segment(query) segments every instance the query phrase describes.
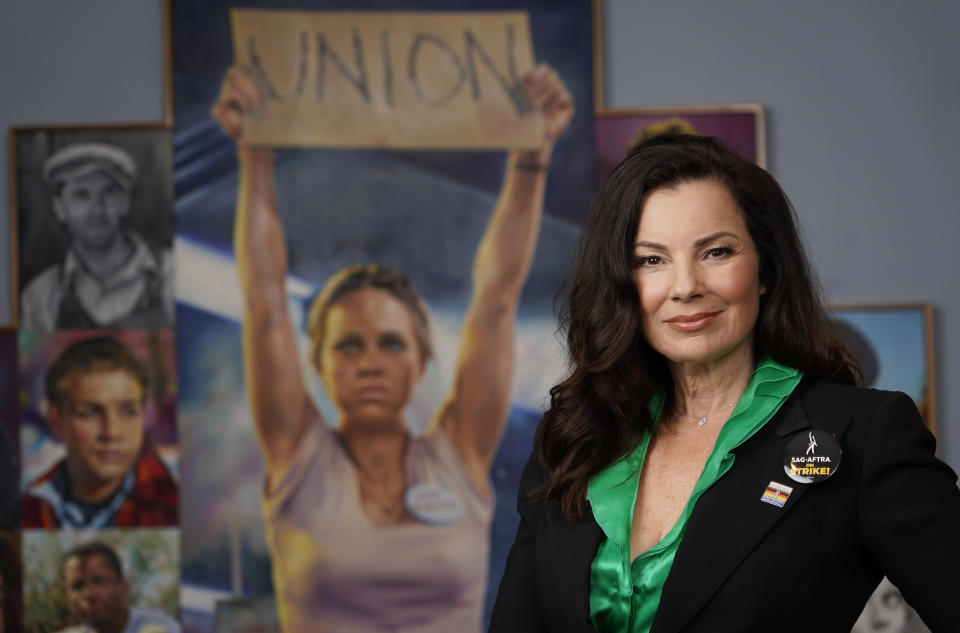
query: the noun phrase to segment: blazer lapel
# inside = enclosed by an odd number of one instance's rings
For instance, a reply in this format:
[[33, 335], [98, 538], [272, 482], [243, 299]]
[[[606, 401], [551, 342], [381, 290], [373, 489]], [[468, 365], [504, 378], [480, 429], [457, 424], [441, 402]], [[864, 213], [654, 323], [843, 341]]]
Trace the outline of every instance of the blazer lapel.
[[568, 624], [562, 630], [583, 633], [597, 633], [589, 621], [590, 569], [597, 550], [604, 537], [602, 530], [596, 522], [589, 507], [585, 508], [583, 516], [572, 524], [563, 519], [556, 507], [551, 507], [548, 532], [549, 537], [547, 550], [550, 554], [556, 608]]
[[[790, 398], [772, 420], [744, 444], [736, 449], [734, 466], [699, 498], [694, 508], [664, 587], [650, 633], [671, 633], [677, 631], [701, 608], [728, 576], [774, 524], [798, 502], [808, 486], [791, 480], [784, 471], [782, 464], [782, 451], [789, 438], [810, 425], [798, 398]], [[782, 508], [760, 500], [771, 481], [790, 486], [793, 490]]]

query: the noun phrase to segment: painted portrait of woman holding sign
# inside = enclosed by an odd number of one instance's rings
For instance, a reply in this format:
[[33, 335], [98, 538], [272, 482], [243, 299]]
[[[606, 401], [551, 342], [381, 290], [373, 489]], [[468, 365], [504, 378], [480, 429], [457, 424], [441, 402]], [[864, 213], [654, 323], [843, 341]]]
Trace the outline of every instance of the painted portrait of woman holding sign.
[[[177, 210], [186, 256], [215, 269], [223, 261], [212, 251], [231, 246], [235, 263], [223, 267], [239, 282], [239, 295], [207, 294], [188, 279], [178, 316], [180, 343], [182, 369], [191, 375], [190, 359], [224, 352], [241, 370], [221, 377], [220, 391], [202, 391], [184, 374], [181, 395], [183, 480], [199, 479], [227, 451], [247, 467], [203, 508], [184, 500], [184, 525], [195, 512], [210, 515], [206, 530], [221, 521], [241, 565], [230, 576], [231, 591], [243, 586], [247, 595], [273, 591], [283, 630], [482, 630], [490, 580], [499, 580], [498, 563], [491, 562], [491, 536], [500, 504], [512, 511], [513, 499], [495, 494], [529, 445], [499, 447], [522, 427], [527, 443], [538, 406], [519, 408], [542, 374], [554, 371], [536, 340], [552, 343], [550, 303], [577, 226], [558, 227], [571, 202], [551, 207], [550, 191], [580, 142], [590, 137], [588, 76], [567, 55], [533, 55], [532, 43], [547, 24], [523, 13], [303, 13], [243, 10], [231, 13], [232, 59], [218, 73], [205, 120], [175, 135], [176, 139], [218, 139], [205, 169], [213, 176], [226, 151], [236, 156], [236, 174], [200, 186], [189, 168], [177, 174]], [[190, 567], [214, 547], [214, 534], [184, 535], [184, 606], [187, 619], [200, 618], [191, 595], [205, 578]], [[259, 587], [254, 562], [257, 546], [269, 555], [271, 587]], [[220, 412], [220, 428], [253, 429], [256, 442], [211, 429]], [[240, 380], [242, 400], [224, 400], [223, 384]], [[224, 443], [197, 461], [207, 432]], [[237, 320], [229, 333], [200, 311]], [[183, 80], [177, 108], [197, 84]], [[589, 198], [590, 173], [583, 170], [582, 200]], [[251, 493], [256, 494], [260, 516], [248, 515]], [[262, 546], [247, 527], [261, 529]], [[288, 149], [293, 144], [323, 149]]]
[[[263, 506], [281, 622], [290, 630], [303, 630], [320, 621], [336, 629], [368, 626], [400, 629], [430, 620], [433, 631], [479, 630], [485, 588], [489, 533], [494, 508], [489, 472], [506, 421], [513, 370], [514, 323], [520, 294], [535, 250], [553, 144], [566, 129], [574, 111], [571, 98], [553, 69], [539, 65], [523, 78], [524, 96], [544, 125], [541, 148], [511, 152], [504, 185], [474, 259], [472, 296], [462, 329], [458, 358], [449, 394], [420, 437], [411, 435], [405, 419], [406, 407], [431, 355], [428, 315], [423, 299], [402, 272], [370, 262], [341, 269], [326, 283], [311, 305], [308, 326], [310, 358], [338, 413], [332, 429], [314, 405], [301, 376], [297, 345], [285, 298], [286, 258], [282, 225], [277, 215], [272, 150], [243, 144], [247, 117], [254, 116], [266, 97], [253, 76], [236, 67], [227, 74], [222, 95], [212, 112], [226, 133], [238, 143], [240, 174], [234, 248], [244, 300], [244, 359], [252, 416], [267, 466]], [[436, 564], [417, 570], [421, 562], [433, 556]]]

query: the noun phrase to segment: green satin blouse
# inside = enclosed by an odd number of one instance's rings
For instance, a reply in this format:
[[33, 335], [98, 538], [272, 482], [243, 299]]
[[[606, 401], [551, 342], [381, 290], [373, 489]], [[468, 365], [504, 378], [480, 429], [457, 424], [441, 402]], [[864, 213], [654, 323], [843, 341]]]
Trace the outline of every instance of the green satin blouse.
[[[721, 431], [683, 512], [671, 530], [655, 545], [630, 562], [631, 527], [640, 473], [650, 439], [649, 434], [631, 451], [594, 476], [588, 485], [587, 499], [595, 518], [605, 535], [591, 566], [589, 603], [591, 622], [600, 633], [649, 633], [659, 603], [662, 590], [694, 506], [702, 493], [722, 477], [734, 464], [733, 449], [747, 440], [773, 416], [801, 380], [801, 372], [764, 357], [753, 372], [748, 386]], [[662, 399], [655, 399], [651, 404], [653, 418], [659, 417]]]

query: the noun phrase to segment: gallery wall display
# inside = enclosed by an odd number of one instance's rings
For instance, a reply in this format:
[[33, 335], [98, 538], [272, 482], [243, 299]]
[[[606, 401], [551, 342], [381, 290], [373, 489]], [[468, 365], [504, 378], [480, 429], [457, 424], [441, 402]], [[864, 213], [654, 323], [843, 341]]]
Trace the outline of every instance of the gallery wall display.
[[127, 328], [169, 327], [173, 325], [172, 192], [170, 140], [168, 128], [152, 125], [13, 128], [10, 132], [12, 210], [18, 242], [16, 271], [18, 293], [17, 308], [19, 329], [35, 332], [104, 327]]
[[[399, 625], [406, 618], [449, 619], [449, 630], [481, 630], [516, 527], [516, 488], [545, 395], [564, 366], [551, 311], [593, 189], [593, 82], [591, 76], [591, 3], [487, 2], [328, 2], [248, 3], [238, 12], [227, 2], [197, 3], [174, 1], [171, 6], [175, 189], [180, 440], [183, 530], [183, 619], [188, 630], [209, 631], [240, 598], [275, 595], [279, 616], [292, 631], [306, 618], [321, 618], [351, 629], [351, 612]], [[343, 450], [353, 416], [345, 385], [334, 380], [343, 350], [361, 349], [361, 340], [324, 345], [337, 308], [312, 303], [316, 295], [343, 297], [341, 284], [372, 284], [382, 290], [353, 297], [384, 302], [415, 327], [405, 345], [420, 360], [431, 354], [421, 377], [398, 391], [411, 444], [397, 492], [376, 503], [353, 446]], [[277, 435], [256, 403], [277, 395], [258, 388], [257, 370], [283, 377], [297, 410], [310, 412], [305, 434]], [[285, 352], [275, 357], [252, 341], [258, 298], [283, 294], [258, 291], [268, 283], [286, 292], [270, 309], [283, 308]], [[261, 191], [250, 183], [271, 182], [279, 226], [270, 243], [285, 245], [285, 253], [265, 248], [252, 222]], [[524, 205], [520, 217], [503, 224], [499, 203], [545, 179], [544, 202]], [[473, 317], [496, 295], [507, 301], [512, 331], [485, 328]], [[554, 91], [577, 112], [547, 107], [525, 88], [527, 78]], [[485, 279], [493, 262], [520, 262], [503, 269], [505, 283], [490, 294], [470, 282]], [[459, 410], [482, 411], [489, 440], [466, 441], [472, 418]], [[254, 277], [253, 257], [272, 257], [283, 277]], [[278, 459], [272, 438], [295, 438], [298, 455]], [[387, 576], [411, 579], [409, 593], [376, 589]], [[462, 451], [478, 451], [480, 468], [465, 470]], [[364, 590], [333, 587], [336, 577], [363, 581]], [[531, 152], [530, 133], [552, 145], [552, 152]], [[485, 373], [496, 353], [499, 373], [503, 382]], [[538, 225], [539, 240], [514, 240]], [[395, 121], [388, 136], [378, 131], [381, 119]]]
[[[19, 497], [2, 516], [14, 521], [18, 559], [23, 561], [22, 590], [15, 584], [4, 597], [17, 601], [16, 625], [3, 630], [41, 632], [76, 626], [108, 629], [123, 621], [135, 629], [179, 633], [179, 468], [173, 290], [172, 159], [169, 128], [159, 124], [75, 125], [13, 128], [10, 132], [11, 233], [16, 238], [15, 263], [17, 329], [0, 332], [3, 402], [0, 444], [12, 444], [10, 459], [3, 458], [3, 478], [11, 461], [13, 481], [2, 489]], [[95, 575], [111, 597], [91, 611], [80, 595]], [[11, 572], [3, 568], [5, 587]]]

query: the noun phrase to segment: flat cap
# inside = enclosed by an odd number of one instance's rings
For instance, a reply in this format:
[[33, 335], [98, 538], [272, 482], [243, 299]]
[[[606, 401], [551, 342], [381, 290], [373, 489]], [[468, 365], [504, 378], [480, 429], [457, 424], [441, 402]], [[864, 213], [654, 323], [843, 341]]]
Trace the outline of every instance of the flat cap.
[[44, 162], [42, 173], [44, 180], [51, 185], [55, 185], [66, 180], [72, 180], [96, 171], [103, 171], [112, 177], [120, 184], [126, 187], [131, 187], [137, 176], [137, 166], [132, 156], [125, 150], [119, 147], [103, 143], [79, 143], [66, 146], [53, 154]]

